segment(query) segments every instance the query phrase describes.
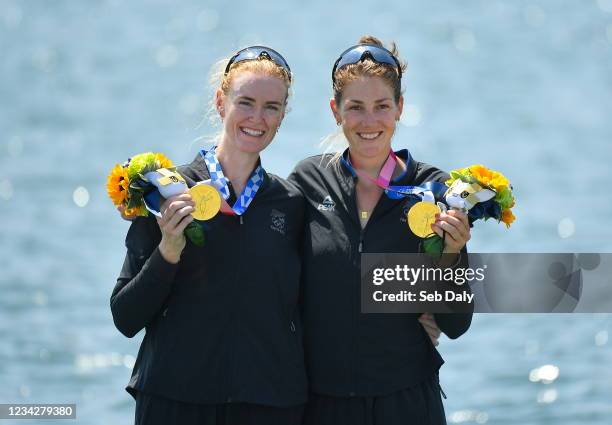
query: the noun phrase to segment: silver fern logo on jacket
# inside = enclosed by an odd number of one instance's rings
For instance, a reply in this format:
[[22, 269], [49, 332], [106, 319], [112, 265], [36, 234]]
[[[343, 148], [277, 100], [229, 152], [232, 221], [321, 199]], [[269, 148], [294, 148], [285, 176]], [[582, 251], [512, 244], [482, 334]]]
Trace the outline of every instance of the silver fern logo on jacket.
[[410, 211], [411, 203], [408, 201], [406, 201], [402, 209], [402, 212], [399, 219], [400, 222], [406, 224], [407, 222], [407, 216], [409, 209]]
[[275, 209], [273, 209], [270, 214], [271, 222], [270, 228], [273, 230], [285, 235], [286, 231], [286, 214]]

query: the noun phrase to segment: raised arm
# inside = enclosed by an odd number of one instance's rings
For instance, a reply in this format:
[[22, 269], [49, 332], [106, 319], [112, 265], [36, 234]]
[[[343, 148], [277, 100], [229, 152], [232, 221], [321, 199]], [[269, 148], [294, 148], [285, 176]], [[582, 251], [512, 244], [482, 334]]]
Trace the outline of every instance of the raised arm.
[[112, 314], [115, 325], [124, 335], [131, 338], [150, 323], [164, 305], [170, 293], [181, 255], [186, 243], [183, 230], [192, 220], [193, 203], [187, 193], [168, 199], [162, 206], [162, 218], [147, 218], [139, 217], [132, 222], [126, 238], [127, 251], [125, 261], [110, 300]]
[[[470, 305], [469, 311], [454, 313], [444, 313], [434, 314], [434, 318], [440, 330], [451, 339], [455, 339], [464, 334], [469, 328], [471, 324], [473, 313], [473, 305]], [[455, 268], [468, 268], [469, 264], [468, 259], [467, 250], [464, 246], [460, 252], [458, 260], [452, 267]], [[461, 290], [467, 291], [471, 293], [470, 288], [468, 284], [461, 285]]]

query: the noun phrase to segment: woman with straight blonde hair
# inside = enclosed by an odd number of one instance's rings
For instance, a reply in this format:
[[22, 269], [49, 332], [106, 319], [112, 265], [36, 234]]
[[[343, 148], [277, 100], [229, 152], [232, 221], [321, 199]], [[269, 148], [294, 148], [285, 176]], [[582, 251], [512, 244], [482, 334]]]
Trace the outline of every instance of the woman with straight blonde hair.
[[134, 337], [142, 328], [146, 331], [127, 390], [136, 398], [136, 424], [225, 425], [300, 425], [307, 392], [300, 319], [297, 309], [301, 263], [298, 250], [303, 227], [303, 196], [294, 186], [264, 170], [259, 155], [272, 141], [284, 117], [291, 80], [290, 68], [282, 55], [267, 47], [251, 46], [238, 52], [227, 62], [215, 95], [214, 106], [223, 123], [217, 145], [208, 151], [202, 150], [191, 163], [177, 168], [190, 187], [201, 182], [214, 186], [223, 197], [222, 213], [205, 223], [206, 243], [198, 247], [185, 238], [183, 231], [193, 219], [194, 201], [188, 192], [169, 198], [160, 206], [160, 217], [139, 217], [133, 220], [126, 238], [127, 255], [111, 297], [111, 308], [115, 325], [126, 337]]

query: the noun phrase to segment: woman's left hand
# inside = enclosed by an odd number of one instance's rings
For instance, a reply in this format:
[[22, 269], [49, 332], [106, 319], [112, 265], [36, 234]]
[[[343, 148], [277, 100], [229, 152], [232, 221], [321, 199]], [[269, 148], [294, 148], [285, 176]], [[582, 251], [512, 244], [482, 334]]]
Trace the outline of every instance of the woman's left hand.
[[418, 319], [418, 320], [424, 328], [428, 335], [431, 341], [434, 346], [439, 346], [439, 339], [441, 331], [436, 322], [433, 314], [429, 313], [423, 313]]
[[[466, 214], [457, 210], [450, 210], [445, 213], [436, 214], [436, 222], [432, 224], [432, 228], [437, 235], [444, 238], [444, 253], [459, 253], [461, 250], [471, 238], [469, 222]], [[444, 236], [444, 231], [447, 234]]]

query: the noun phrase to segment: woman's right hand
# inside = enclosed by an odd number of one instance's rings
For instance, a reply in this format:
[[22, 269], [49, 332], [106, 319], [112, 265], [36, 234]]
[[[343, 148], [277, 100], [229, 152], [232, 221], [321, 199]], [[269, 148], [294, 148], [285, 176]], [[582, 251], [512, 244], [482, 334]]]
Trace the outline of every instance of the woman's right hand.
[[162, 205], [160, 210], [162, 217], [156, 217], [162, 236], [159, 246], [159, 251], [166, 261], [175, 264], [179, 262], [181, 254], [186, 244], [186, 240], [184, 231], [188, 224], [194, 220], [191, 214], [194, 210], [194, 203], [190, 194], [186, 192], [179, 195], [168, 198]]
[[119, 205], [118, 207], [117, 205], [117, 210], [121, 215], [122, 218], [127, 221], [131, 221], [135, 220], [137, 216], [135, 215], [130, 215], [126, 214], [126, 210], [125, 206], [121, 205]]

